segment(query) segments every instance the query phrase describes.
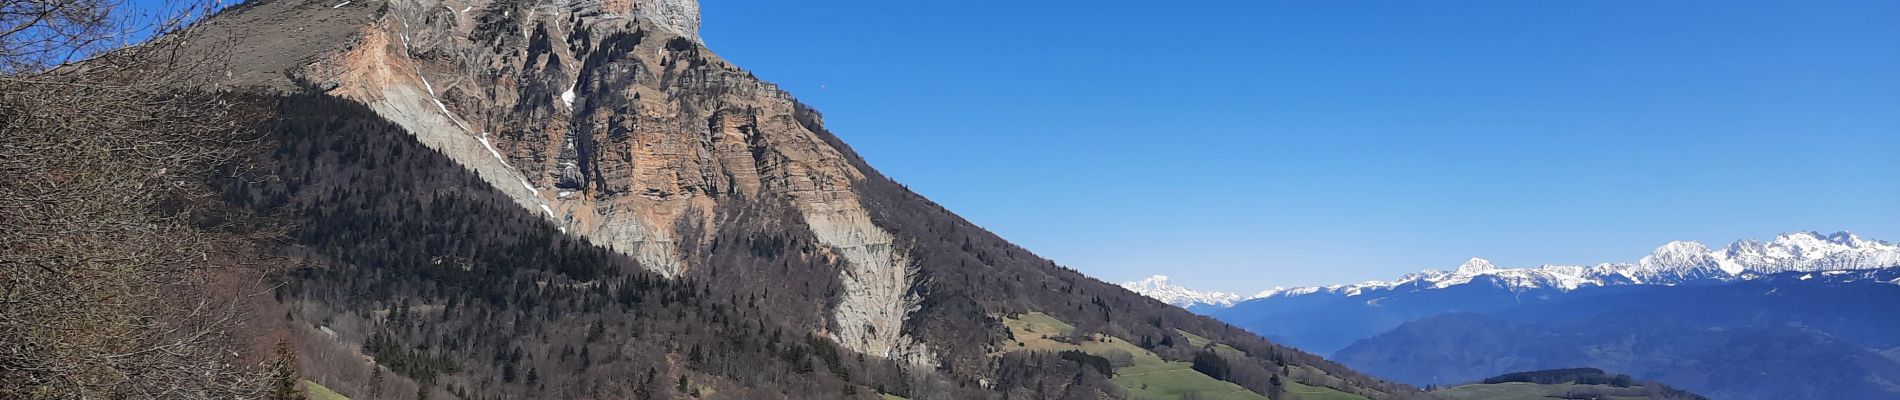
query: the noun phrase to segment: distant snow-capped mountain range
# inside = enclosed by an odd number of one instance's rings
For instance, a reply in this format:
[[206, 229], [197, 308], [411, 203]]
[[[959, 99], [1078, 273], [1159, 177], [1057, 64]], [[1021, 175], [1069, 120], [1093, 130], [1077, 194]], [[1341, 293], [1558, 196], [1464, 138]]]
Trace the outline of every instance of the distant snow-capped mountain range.
[[1163, 275], [1153, 275], [1141, 280], [1121, 283], [1122, 287], [1169, 304], [1185, 308], [1200, 305], [1209, 305], [1221, 307], [1227, 307], [1241, 301], [1253, 298], [1231, 293], [1212, 291], [1205, 292], [1193, 290], [1171, 282], [1170, 277]]
[[1771, 274], [1787, 272], [1843, 270], [1900, 267], [1900, 245], [1882, 241], [1863, 239], [1847, 231], [1825, 235], [1815, 232], [1782, 233], [1770, 241], [1740, 240], [1720, 249], [1711, 249], [1694, 241], [1675, 241], [1663, 245], [1634, 263], [1604, 263], [1591, 266], [1549, 265], [1526, 268], [1500, 268], [1481, 258], [1472, 258], [1451, 271], [1429, 270], [1404, 275], [1392, 281], [1368, 281], [1355, 284], [1285, 288], [1278, 287], [1247, 296], [1230, 293], [1196, 291], [1170, 282], [1167, 276], [1156, 275], [1138, 281], [1122, 283], [1123, 288], [1181, 307], [1228, 307], [1247, 300], [1326, 293], [1354, 296], [1370, 291], [1388, 290], [1408, 286], [1420, 289], [1440, 289], [1471, 283], [1478, 280], [1514, 290], [1553, 289], [1567, 291], [1582, 287], [1625, 285], [1673, 285], [1699, 281], [1745, 280]]

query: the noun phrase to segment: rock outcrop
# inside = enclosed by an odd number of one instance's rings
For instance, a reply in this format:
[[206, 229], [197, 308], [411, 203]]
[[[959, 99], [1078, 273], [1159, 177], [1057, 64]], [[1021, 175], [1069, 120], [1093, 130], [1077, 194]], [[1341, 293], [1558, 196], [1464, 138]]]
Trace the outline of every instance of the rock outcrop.
[[719, 214], [734, 203], [762, 203], [795, 209], [831, 264], [838, 265], [839, 284], [826, 333], [850, 350], [925, 363], [933, 361], [928, 349], [903, 333], [905, 320], [918, 303], [911, 291], [916, 267], [890, 232], [874, 224], [853, 186], [866, 175], [808, 125], [819, 122], [788, 94], [711, 54], [697, 41], [698, 5], [693, 0], [647, 0], [547, 2], [397, 0], [337, 7], [337, 13], [359, 12], [367, 22], [354, 39], [308, 64], [298, 73], [333, 94], [360, 101], [472, 170], [485, 181], [567, 231], [633, 256], [646, 268], [674, 277], [697, 268], [681, 250], [681, 242], [703, 242], [720, 232]]

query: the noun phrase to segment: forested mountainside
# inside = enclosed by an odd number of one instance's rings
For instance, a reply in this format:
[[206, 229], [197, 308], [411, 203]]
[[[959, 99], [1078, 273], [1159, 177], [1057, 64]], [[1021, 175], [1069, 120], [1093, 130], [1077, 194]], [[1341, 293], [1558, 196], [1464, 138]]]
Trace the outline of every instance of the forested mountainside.
[[[1174, 376], [1225, 392], [1283, 399], [1291, 386], [1381, 399], [1424, 397], [1416, 388], [1385, 382], [1082, 275], [1005, 241], [879, 174], [825, 128], [817, 112], [711, 54], [695, 37], [697, 16], [676, 18], [691, 2], [582, 3], [377, 1], [340, 4], [281, 0], [242, 3], [201, 24], [231, 59], [226, 84], [300, 92], [280, 104], [268, 172], [223, 184], [229, 203], [292, 221], [295, 244], [287, 253], [301, 263], [277, 293], [289, 310], [304, 375], [341, 391], [483, 398], [518, 397], [759, 397], [1099, 398], [1197, 395], [1140, 376]], [[1065, 329], [1025, 331], [1029, 319]], [[279, 43], [312, 43], [288, 52]], [[361, 350], [376, 363], [352, 362]]]
[[[1429, 290], [1397, 290], [1372, 292], [1364, 296], [1346, 296], [1334, 294], [1318, 294], [1262, 299], [1240, 303], [1230, 308], [1203, 311], [1212, 316], [1274, 339], [1280, 343], [1323, 354], [1330, 354], [1355, 342], [1392, 329], [1406, 322], [1447, 313], [1468, 312], [1487, 312], [1519, 305], [1545, 302], [1567, 294], [1557, 289], [1506, 290], [1494, 285], [1497, 281], [1489, 277], [1479, 277], [1469, 284]], [[1602, 290], [1615, 291], [1623, 288], [1613, 287]]]
[[1611, 374], [1597, 368], [1564, 368], [1510, 373], [1488, 378], [1478, 382], [1443, 388], [1434, 389], [1432, 393], [1442, 398], [1457, 400], [1529, 400], [1551, 398], [1586, 400], [1633, 399], [1658, 400], [1707, 400], [1700, 395], [1680, 390], [1658, 382], [1637, 380], [1627, 375]]
[[629, 258], [562, 233], [491, 189], [463, 167], [410, 139], [406, 133], [359, 104], [322, 95], [301, 95], [281, 100], [267, 170], [222, 180], [226, 202], [289, 220], [296, 245], [286, 249], [299, 264], [276, 294], [288, 310], [305, 375], [344, 393], [372, 398], [419, 396], [432, 391], [437, 398], [577, 398], [581, 397], [664, 398], [718, 392], [729, 398], [867, 396], [877, 392], [910, 393], [911, 378], [890, 360], [846, 356], [831, 342], [785, 324], [791, 314], [756, 296], [714, 295], [709, 285], [689, 279], [671, 279], [646, 271]]

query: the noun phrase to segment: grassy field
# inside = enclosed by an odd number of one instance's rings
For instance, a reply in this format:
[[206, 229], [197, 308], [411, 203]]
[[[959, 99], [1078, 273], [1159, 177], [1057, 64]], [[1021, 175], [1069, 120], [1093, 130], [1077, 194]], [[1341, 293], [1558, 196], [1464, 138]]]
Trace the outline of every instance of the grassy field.
[[[1466, 385], [1434, 391], [1433, 394], [1446, 399], [1463, 400], [1548, 400], [1554, 395], [1560, 395], [1575, 389], [1592, 388], [1608, 389], [1608, 386], [1596, 385], [1554, 384], [1538, 384], [1514, 382], [1498, 384], [1478, 384]], [[1643, 400], [1647, 397], [1614, 397], [1619, 400]]]
[[[1290, 398], [1302, 400], [1367, 400], [1362, 396], [1356, 395], [1321, 386], [1312, 386], [1297, 381], [1287, 380], [1287, 389]], [[1246, 353], [1225, 344], [1213, 342], [1215, 351], [1222, 356], [1231, 359], [1238, 359], [1248, 357]], [[1176, 331], [1187, 339], [1190, 344], [1197, 347], [1207, 346], [1211, 341], [1203, 337], [1184, 331]], [[1326, 374], [1322, 371], [1308, 367], [1303, 367], [1308, 374], [1325, 376]]]
[[1121, 369], [1111, 381], [1127, 390], [1132, 399], [1179, 399], [1190, 393], [1197, 393], [1201, 399], [1234, 399], [1265, 400], [1265, 396], [1249, 391], [1233, 383], [1217, 380], [1192, 369], [1189, 363], [1181, 362], [1168, 362], [1156, 365], [1145, 365], [1139, 364]]
[[[1237, 359], [1248, 358], [1249, 355], [1238, 349], [1223, 343], [1213, 343], [1215, 351], [1220, 355], [1229, 359]], [[1186, 337], [1190, 345], [1197, 347], [1203, 347], [1212, 341], [1208, 339], [1185, 331], [1176, 330], [1176, 332]]]
[[1074, 343], [1057, 340], [1073, 332], [1073, 326], [1042, 313], [1028, 313], [1015, 318], [1003, 318], [1004, 324], [1017, 339], [1004, 345], [1012, 351], [1053, 351], [1076, 350], [1099, 355], [1115, 352], [1125, 352], [1133, 356], [1134, 364], [1116, 369], [1112, 382], [1127, 390], [1133, 399], [1178, 399], [1189, 393], [1197, 393], [1202, 399], [1236, 400], [1265, 400], [1264, 396], [1247, 390], [1235, 384], [1215, 379], [1192, 369], [1190, 363], [1168, 361], [1136, 345], [1117, 338], [1100, 336]]
[[1176, 332], [1181, 335], [1187, 338], [1189, 344], [1195, 347], [1202, 347], [1208, 344], [1210, 340], [1204, 337], [1186, 331], [1178, 330], [1177, 328]]
[[1316, 386], [1310, 386], [1294, 381], [1286, 380], [1288, 398], [1298, 400], [1367, 400], [1364, 397], [1339, 391], [1334, 389]]
[[302, 383], [306, 392], [307, 398], [311, 400], [349, 400], [349, 398], [317, 383], [309, 380], [303, 380]]

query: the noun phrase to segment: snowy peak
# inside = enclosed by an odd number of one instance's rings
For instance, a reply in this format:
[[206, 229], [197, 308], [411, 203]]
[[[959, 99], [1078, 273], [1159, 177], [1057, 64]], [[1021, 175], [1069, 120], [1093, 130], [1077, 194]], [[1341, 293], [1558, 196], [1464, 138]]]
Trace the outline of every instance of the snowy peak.
[[1693, 241], [1673, 241], [1660, 246], [1634, 263], [1606, 263], [1588, 266], [1550, 265], [1527, 268], [1501, 268], [1482, 258], [1471, 258], [1451, 271], [1429, 270], [1405, 275], [1393, 281], [1369, 281], [1356, 284], [1270, 289], [1246, 298], [1224, 293], [1202, 293], [1170, 284], [1164, 275], [1122, 285], [1130, 289], [1173, 304], [1200, 304], [1225, 305], [1258, 298], [1289, 297], [1322, 293], [1346, 296], [1356, 296], [1376, 291], [1441, 289], [1470, 284], [1486, 284], [1518, 292], [1542, 289], [1568, 291], [1584, 287], [1626, 285], [1673, 285], [1701, 281], [1745, 280], [1785, 272], [1823, 272], [1900, 267], [1900, 245], [1862, 238], [1850, 232], [1824, 234], [1809, 231], [1780, 234], [1771, 241], [1741, 240], [1717, 250]]
[[1638, 261], [1637, 270], [1650, 273], [1669, 272], [1677, 272], [1701, 269], [1720, 269], [1731, 275], [1742, 272], [1741, 266], [1731, 263], [1721, 263], [1707, 247], [1697, 242], [1689, 241], [1673, 241], [1659, 247]]
[[1690, 241], [1673, 241], [1660, 246], [1644, 259], [1654, 258], [1660, 260], [1685, 260], [1696, 257], [1706, 256], [1709, 251], [1707, 247], [1698, 242]]
[[[1828, 235], [1825, 239], [1827, 242], [1840, 245], [1855, 247], [1865, 246], [1866, 242], [1853, 233], [1844, 231]], [[1813, 234], [1813, 232], [1808, 233]]]
[[1731, 244], [1714, 255], [1720, 258], [1745, 267], [1749, 271], [1763, 274], [1794, 271], [1814, 271], [1876, 268], [1900, 265], [1900, 246], [1887, 242], [1863, 239], [1849, 232], [1842, 232], [1826, 235], [1811, 231], [1781, 234], [1770, 242], [1742, 241]]
[[1454, 272], [1458, 274], [1481, 274], [1493, 272], [1498, 269], [1488, 260], [1474, 257], [1459, 266]]
[[[1479, 259], [1473, 259], [1449, 275], [1434, 271], [1411, 275], [1432, 283], [1431, 287], [1439, 288], [1468, 283], [1481, 276], [1498, 285], [1515, 290], [1546, 289], [1571, 290], [1587, 286], [1658, 284], [1669, 285], [1701, 280], [1733, 280], [1791, 271], [1832, 271], [1900, 267], [1900, 246], [1880, 241], [1863, 239], [1852, 233], [1846, 231], [1825, 235], [1815, 232], [1784, 233], [1767, 242], [1741, 240], [1715, 251], [1695, 241], [1672, 241], [1659, 247], [1633, 264], [1600, 264], [1593, 266], [1570, 266], [1548, 265], [1532, 268], [1495, 268]], [[1351, 295], [1370, 289], [1347, 287], [1342, 292]]]
[[1124, 288], [1178, 307], [1186, 308], [1198, 305], [1210, 305], [1222, 307], [1226, 307], [1246, 299], [1236, 294], [1220, 292], [1205, 292], [1197, 291], [1172, 283], [1169, 277], [1164, 275], [1154, 275], [1137, 281], [1127, 282], [1119, 284]]

